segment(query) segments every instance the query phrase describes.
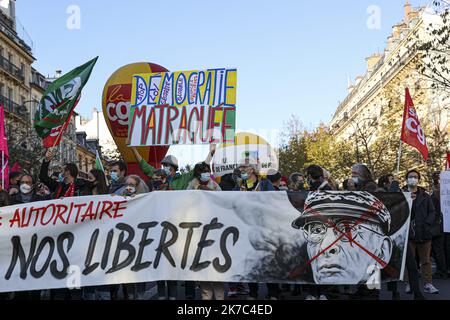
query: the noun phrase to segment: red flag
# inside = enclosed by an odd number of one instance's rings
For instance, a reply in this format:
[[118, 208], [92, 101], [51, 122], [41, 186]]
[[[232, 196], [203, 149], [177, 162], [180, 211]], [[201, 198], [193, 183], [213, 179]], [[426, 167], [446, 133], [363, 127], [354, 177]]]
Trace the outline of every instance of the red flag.
[[17, 160], [13, 165], [13, 166], [10, 171], [11, 172], [18, 172], [22, 171], [20, 164]]
[[401, 141], [402, 141], [416, 148], [422, 155], [425, 161], [428, 159], [428, 149], [425, 134], [422, 128], [411, 97], [407, 87], [405, 90], [405, 106], [403, 120], [401, 137]]
[[9, 187], [9, 165], [8, 167], [9, 152], [6, 135], [5, 128], [4, 103], [1, 103], [0, 106], [0, 156], [1, 166], [0, 170], [1, 174], [1, 187], [7, 190]]
[[72, 111], [67, 119], [67, 121], [61, 126], [56, 127], [52, 129], [51, 128], [51, 132], [45, 139], [44, 137], [43, 141], [44, 148], [50, 148], [59, 145], [61, 141], [64, 130], [65, 131], [69, 124], [73, 114], [73, 109]]
[[450, 153], [448, 152], [447, 151], [446, 164], [446, 171], [450, 171]]

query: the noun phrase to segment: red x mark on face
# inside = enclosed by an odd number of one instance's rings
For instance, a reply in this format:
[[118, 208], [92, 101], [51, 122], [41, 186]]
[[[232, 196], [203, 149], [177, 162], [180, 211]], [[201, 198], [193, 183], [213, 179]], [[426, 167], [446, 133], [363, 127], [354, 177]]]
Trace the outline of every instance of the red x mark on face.
[[[356, 241], [353, 238], [351, 232], [343, 232], [336, 224], [332, 219], [326, 218], [328, 224], [332, 226], [334, 230], [341, 234], [333, 242], [319, 252], [307, 262], [305, 266], [300, 266], [296, 268], [289, 274], [288, 278], [292, 279], [297, 277], [304, 273], [305, 269], [315, 260], [321, 255], [328, 251], [332, 247], [345, 236], [348, 239], [351, 245], [355, 245], [358, 247], [380, 264], [390, 276], [393, 276], [396, 270], [390, 266], [389, 267], [387, 262], [386, 262]], [[368, 216], [373, 216], [378, 208], [374, 207], [363, 213], [360, 218], [352, 225], [348, 224], [350, 230], [362, 223], [366, 220]], [[315, 210], [311, 210], [310, 212], [317, 216], [325, 218], [325, 217]]]

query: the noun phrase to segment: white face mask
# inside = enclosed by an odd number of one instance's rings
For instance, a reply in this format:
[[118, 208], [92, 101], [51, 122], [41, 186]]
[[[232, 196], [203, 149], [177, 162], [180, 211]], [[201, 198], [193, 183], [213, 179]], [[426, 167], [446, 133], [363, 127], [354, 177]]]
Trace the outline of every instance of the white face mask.
[[412, 187], [416, 187], [418, 184], [418, 179], [416, 178], [408, 178], [407, 181], [408, 186]]
[[359, 182], [359, 177], [352, 177], [352, 179], [355, 185], [357, 185]]
[[27, 184], [21, 184], [20, 186], [20, 190], [23, 194], [27, 194], [31, 192], [32, 188], [32, 187]]

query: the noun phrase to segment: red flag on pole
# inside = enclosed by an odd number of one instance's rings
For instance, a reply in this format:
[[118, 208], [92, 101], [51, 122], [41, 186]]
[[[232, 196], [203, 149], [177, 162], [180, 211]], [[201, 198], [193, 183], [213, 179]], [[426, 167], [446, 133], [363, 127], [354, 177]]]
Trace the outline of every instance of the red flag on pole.
[[401, 141], [410, 145], [411, 146], [416, 148], [422, 155], [425, 161], [428, 159], [428, 149], [425, 134], [423, 128], [421, 127], [419, 119], [411, 97], [407, 87], [405, 90], [405, 106], [403, 120], [401, 137]]
[[1, 168], [0, 170], [1, 174], [1, 185], [2, 189], [9, 189], [9, 165], [8, 167], [9, 152], [6, 135], [5, 128], [5, 123], [4, 106], [3, 101], [0, 105], [0, 146]]
[[55, 128], [51, 129], [51, 133], [45, 138], [43, 140], [43, 144], [44, 148], [51, 148], [56, 146], [60, 144], [63, 133], [68, 126], [72, 117], [73, 113], [73, 109], [67, 120], [64, 124]]

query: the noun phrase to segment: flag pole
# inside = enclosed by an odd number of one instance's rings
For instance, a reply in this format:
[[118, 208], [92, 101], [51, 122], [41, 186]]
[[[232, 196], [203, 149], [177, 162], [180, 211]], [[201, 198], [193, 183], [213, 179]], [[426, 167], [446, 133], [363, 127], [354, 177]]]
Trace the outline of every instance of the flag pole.
[[5, 170], [4, 165], [4, 151], [2, 151], [2, 190], [4, 190], [4, 181], [5, 183], [4, 179], [5, 173], [4, 175]]
[[400, 165], [402, 150], [403, 141], [401, 139], [400, 142], [398, 152], [397, 166], [396, 171], [396, 175], [398, 176], [400, 169]]

